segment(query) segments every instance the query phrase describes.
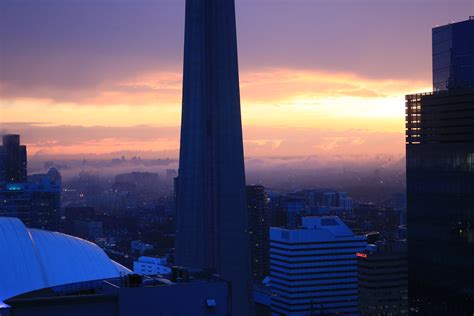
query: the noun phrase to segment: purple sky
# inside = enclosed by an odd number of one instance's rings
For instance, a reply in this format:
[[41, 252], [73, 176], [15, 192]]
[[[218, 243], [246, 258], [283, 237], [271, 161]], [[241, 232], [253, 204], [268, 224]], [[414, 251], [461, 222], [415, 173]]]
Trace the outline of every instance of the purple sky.
[[[165, 92], [154, 100], [156, 108], [167, 102], [172, 103], [179, 113], [179, 90], [180, 79], [168, 74], [179, 74], [181, 70], [184, 24], [184, 0], [41, 0], [17, 1], [3, 0], [0, 5], [0, 123], [17, 123], [34, 122], [83, 128], [91, 124], [89, 118], [77, 119], [79, 108], [87, 106], [93, 116], [103, 118], [93, 125], [126, 127], [122, 120], [105, 113], [104, 107], [134, 107], [146, 111], [143, 102], [133, 96], [147, 92], [148, 86], [144, 85], [130, 87], [122, 84], [148, 73], [167, 73]], [[347, 74], [368, 82], [358, 92], [370, 86], [373, 93], [402, 95], [415, 92], [413, 83], [429, 88], [431, 79], [431, 27], [467, 19], [469, 15], [474, 15], [474, 0], [236, 0], [240, 66], [241, 72], [258, 81], [261, 72], [268, 73], [270, 69], [286, 69], [289, 73], [330, 74], [336, 76]], [[264, 99], [270, 89], [281, 89], [279, 85], [261, 88], [267, 92], [257, 101], [250, 100], [257, 92], [243, 89], [243, 102], [249, 124], [255, 125]], [[309, 98], [307, 88], [301, 91], [294, 87], [282, 100]], [[304, 117], [304, 110], [291, 112], [289, 126], [299, 126]], [[376, 85], [377, 81], [405, 83], [406, 88], [388, 88], [384, 91]], [[143, 120], [137, 119], [129, 125], [164, 125], [144, 115]], [[16, 130], [26, 131], [25, 141], [32, 146], [38, 145], [25, 126]], [[332, 124], [342, 131], [349, 118], [345, 118]], [[179, 126], [179, 114], [171, 115], [172, 126]], [[282, 119], [273, 118], [272, 126], [282, 126]], [[55, 143], [54, 136], [45, 134], [45, 142]], [[127, 92], [135, 102], [121, 101]], [[320, 83], [310, 89], [324, 91]], [[11, 124], [6, 124], [3, 130], [11, 132]], [[318, 99], [332, 94], [320, 92]], [[99, 102], [95, 96], [114, 91], [101, 97]], [[364, 98], [359, 100], [362, 107], [367, 103]], [[276, 101], [268, 99], [266, 104], [272, 104]], [[96, 133], [97, 139], [107, 137]], [[153, 112], [158, 118], [162, 112]], [[380, 127], [371, 127], [374, 132]], [[38, 111], [34, 116], [30, 111]]]

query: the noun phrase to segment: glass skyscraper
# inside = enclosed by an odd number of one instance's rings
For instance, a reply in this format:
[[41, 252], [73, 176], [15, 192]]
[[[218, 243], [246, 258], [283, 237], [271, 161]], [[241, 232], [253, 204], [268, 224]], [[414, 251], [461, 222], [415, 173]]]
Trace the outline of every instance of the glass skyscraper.
[[409, 295], [412, 307], [420, 311], [422, 315], [463, 315], [474, 312], [474, 84], [474, 70], [473, 66], [474, 54], [474, 19], [433, 29], [433, 80], [434, 92], [406, 95], [406, 140], [409, 276]]
[[441, 91], [451, 89], [465, 88], [474, 87], [474, 42], [468, 38], [472, 39], [474, 32], [474, 16], [469, 20], [438, 27], [432, 29], [433, 80], [433, 87], [434, 91]]

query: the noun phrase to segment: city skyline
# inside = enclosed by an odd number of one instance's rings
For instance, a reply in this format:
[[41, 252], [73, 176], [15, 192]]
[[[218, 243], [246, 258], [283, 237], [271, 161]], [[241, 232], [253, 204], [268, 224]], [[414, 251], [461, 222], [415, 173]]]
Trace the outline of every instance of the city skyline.
[[111, 315], [244, 315], [253, 316], [286, 315], [469, 315], [474, 312], [474, 20], [474, 1], [458, 0], [342, 0], [5, 0], [0, 7], [0, 228], [0, 276], [0, 316], [25, 315]]
[[[247, 156], [342, 155], [403, 155], [404, 145], [403, 96], [408, 93], [431, 90], [431, 60], [421, 57], [430, 55], [429, 34], [432, 26], [466, 19], [472, 4], [467, 1], [450, 2], [432, 1], [421, 12], [414, 7], [428, 3], [421, 0], [411, 4], [405, 0], [395, 4], [363, 1], [355, 5], [347, 1], [325, 2], [299, 1], [297, 7], [287, 1], [237, 1], [237, 10], [245, 152]], [[1, 132], [21, 133], [32, 157], [43, 153], [68, 155], [79, 158], [126, 150], [154, 157], [178, 157], [182, 54], [184, 1], [166, 1], [108, 4], [104, 2], [87, 3], [73, 2], [66, 5], [54, 0], [36, 6], [33, 2], [14, 3], [6, 1], [3, 5], [1, 24], [11, 31], [0, 36], [11, 45], [2, 48], [1, 108], [0, 115]], [[28, 16], [32, 22], [19, 28], [20, 16]], [[280, 36], [271, 36], [265, 25], [273, 25], [271, 30]], [[49, 23], [41, 23], [46, 16]], [[23, 53], [14, 55], [20, 48]]]

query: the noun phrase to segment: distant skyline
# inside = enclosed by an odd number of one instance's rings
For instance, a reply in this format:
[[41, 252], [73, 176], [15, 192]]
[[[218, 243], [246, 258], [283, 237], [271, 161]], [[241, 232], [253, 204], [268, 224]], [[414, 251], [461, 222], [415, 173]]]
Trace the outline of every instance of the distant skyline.
[[[409, 0], [393, 1], [359, 0], [236, 0], [241, 81], [242, 110], [246, 156], [351, 155], [404, 154], [404, 94], [431, 90], [431, 57], [431, 27], [468, 19], [474, 12], [474, 3], [470, 1]], [[178, 157], [181, 96], [182, 51], [184, 40], [184, 0], [128, 1], [58, 1], [7, 1], [0, 3], [0, 133], [20, 133], [31, 157], [37, 154], [83, 156], [128, 151], [156, 157]]]

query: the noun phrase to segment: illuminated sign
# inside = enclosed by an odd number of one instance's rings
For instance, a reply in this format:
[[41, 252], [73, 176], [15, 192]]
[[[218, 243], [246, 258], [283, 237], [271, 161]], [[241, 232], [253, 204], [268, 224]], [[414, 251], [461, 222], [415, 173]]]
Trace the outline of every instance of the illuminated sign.
[[19, 191], [23, 189], [23, 186], [19, 184], [7, 184], [6, 188], [8, 189], [6, 190], [13, 191]]
[[367, 254], [363, 253], [356, 253], [356, 256], [362, 258], [367, 258]]

